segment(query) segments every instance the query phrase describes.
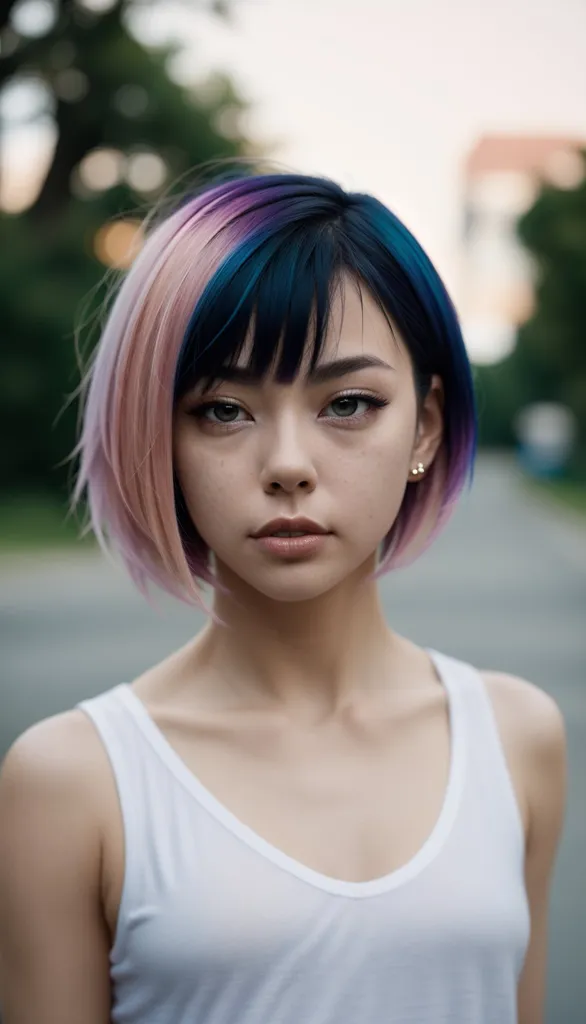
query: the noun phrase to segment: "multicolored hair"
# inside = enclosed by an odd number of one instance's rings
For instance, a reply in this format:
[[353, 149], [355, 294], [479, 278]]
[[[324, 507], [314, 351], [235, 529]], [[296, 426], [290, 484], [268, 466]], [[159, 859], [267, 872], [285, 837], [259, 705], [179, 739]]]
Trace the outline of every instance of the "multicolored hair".
[[149, 580], [186, 602], [203, 607], [201, 582], [214, 583], [210, 554], [188, 514], [173, 470], [172, 425], [174, 404], [187, 388], [221, 377], [221, 368], [236, 363], [252, 324], [254, 332], [249, 365], [261, 377], [273, 367], [279, 350], [276, 378], [281, 382], [294, 380], [310, 343], [312, 367], [318, 361], [329, 322], [333, 287], [347, 274], [375, 298], [393, 330], [397, 329], [410, 354], [418, 403], [422, 402], [434, 373], [441, 375], [444, 387], [444, 431], [440, 451], [422, 479], [407, 489], [395, 522], [382, 544], [376, 576], [411, 561], [426, 549], [447, 521], [468, 478], [472, 482], [477, 430], [473, 380], [456, 313], [437, 271], [411, 233], [393, 213], [371, 195], [347, 192], [330, 179], [290, 173], [251, 174], [209, 184], [146, 232], [144, 245], [118, 289], [84, 383], [83, 425], [74, 455], [82, 454], [71, 503], [74, 508], [87, 488], [89, 523], [104, 551], [118, 551], [136, 585], [147, 598]]

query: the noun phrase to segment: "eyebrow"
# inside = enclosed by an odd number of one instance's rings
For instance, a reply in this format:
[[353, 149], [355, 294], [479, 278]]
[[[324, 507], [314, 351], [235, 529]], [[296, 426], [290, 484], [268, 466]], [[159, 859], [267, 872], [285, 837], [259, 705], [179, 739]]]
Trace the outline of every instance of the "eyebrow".
[[[316, 366], [306, 377], [307, 382], [318, 384], [327, 382], [360, 370], [374, 367], [389, 370], [395, 370], [392, 366], [376, 356], [356, 356], [336, 360]], [[260, 382], [260, 375], [253, 373], [248, 367], [223, 367], [218, 371], [217, 378], [227, 382], [232, 381], [244, 384], [255, 384]]]

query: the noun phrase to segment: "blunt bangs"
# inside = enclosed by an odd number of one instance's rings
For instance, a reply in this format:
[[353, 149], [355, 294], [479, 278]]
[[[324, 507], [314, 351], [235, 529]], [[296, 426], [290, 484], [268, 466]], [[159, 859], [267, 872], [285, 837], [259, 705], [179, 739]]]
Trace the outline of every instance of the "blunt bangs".
[[271, 372], [281, 384], [296, 378], [309, 347], [310, 368], [318, 363], [329, 327], [333, 294], [347, 275], [371, 294], [386, 317], [392, 333], [398, 331], [410, 354], [418, 403], [424, 399], [434, 373], [444, 382], [444, 432], [440, 450], [422, 480], [406, 488], [400, 511], [381, 548], [377, 575], [412, 561], [426, 549], [448, 520], [467, 479], [472, 483], [477, 430], [473, 380], [456, 312], [435, 268], [408, 229], [380, 202], [367, 194], [347, 193], [331, 180], [290, 173], [243, 177], [212, 187], [186, 201], [151, 233], [119, 291], [90, 371], [83, 429], [78, 449], [83, 453], [73, 503], [87, 486], [92, 527], [103, 546], [105, 527], [111, 546], [118, 549], [134, 581], [146, 596], [149, 579], [186, 602], [202, 606], [199, 581], [214, 583], [207, 550], [187, 512], [172, 466], [172, 421], [174, 405], [188, 389], [210, 386], [247, 351], [247, 366], [259, 379]]
[[261, 379], [272, 370], [280, 383], [289, 383], [297, 376], [309, 340], [312, 368], [318, 360], [329, 323], [331, 290], [335, 282], [336, 252], [333, 238], [323, 231], [321, 239], [312, 232], [298, 228], [280, 231], [278, 238], [266, 238], [256, 244], [244, 243], [220, 268], [204, 293], [188, 325], [175, 376], [175, 400], [197, 383], [204, 382], [208, 386], [219, 377], [222, 368], [233, 365], [240, 359], [248, 333], [252, 327], [252, 346], [246, 366]]

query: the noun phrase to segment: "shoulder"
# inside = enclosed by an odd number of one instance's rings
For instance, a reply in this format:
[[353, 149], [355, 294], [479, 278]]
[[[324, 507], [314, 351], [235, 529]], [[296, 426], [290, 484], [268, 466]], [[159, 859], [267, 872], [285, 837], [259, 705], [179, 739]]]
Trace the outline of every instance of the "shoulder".
[[29, 727], [14, 740], [2, 762], [2, 770], [14, 770], [16, 765], [22, 768], [26, 767], [33, 771], [41, 767], [53, 775], [63, 773], [66, 779], [69, 775], [73, 760], [81, 768], [84, 764], [91, 767], [96, 731], [88, 716], [78, 708], [59, 713], [41, 720]]
[[103, 775], [103, 755], [96, 731], [88, 717], [79, 709], [72, 709], [41, 720], [28, 728], [12, 743], [0, 764], [0, 799], [10, 803], [12, 796], [30, 803], [31, 808], [38, 802], [74, 809], [99, 839], [101, 832], [101, 820], [99, 816], [99, 797]]
[[498, 671], [482, 670], [480, 672], [498, 717], [506, 728], [515, 734], [516, 741], [527, 753], [539, 758], [557, 756], [564, 752], [566, 741], [565, 723], [560, 707], [552, 696], [535, 684], [521, 677]]
[[481, 674], [494, 709], [503, 744], [512, 762], [522, 777], [529, 810], [530, 837], [547, 831], [554, 837], [560, 833], [566, 794], [567, 756], [567, 742], [565, 721], [560, 707], [552, 696], [535, 684], [521, 677], [497, 671], [481, 670]]

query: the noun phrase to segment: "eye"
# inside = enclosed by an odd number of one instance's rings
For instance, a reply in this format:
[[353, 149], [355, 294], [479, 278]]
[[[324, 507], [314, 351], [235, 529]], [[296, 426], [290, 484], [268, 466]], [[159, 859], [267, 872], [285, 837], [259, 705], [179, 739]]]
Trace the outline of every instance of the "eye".
[[[381, 408], [388, 404], [386, 400], [380, 399], [370, 395], [360, 394], [349, 394], [339, 396], [330, 402], [326, 408], [330, 408], [335, 412], [332, 418], [341, 419], [360, 419], [367, 416], [377, 408]], [[359, 410], [360, 405], [366, 406], [366, 409]]]
[[[201, 405], [193, 412], [197, 418], [213, 424], [228, 424], [242, 421], [237, 418], [239, 413], [244, 411], [240, 406], [234, 403], [222, 402], [215, 402]], [[212, 417], [211, 413], [215, 413]]]
[[344, 417], [344, 418], [355, 415], [357, 411], [357, 406], [362, 402], [368, 405], [363, 398], [361, 399], [356, 396], [347, 396], [335, 399], [330, 403], [330, 407], [333, 409], [336, 416]]

